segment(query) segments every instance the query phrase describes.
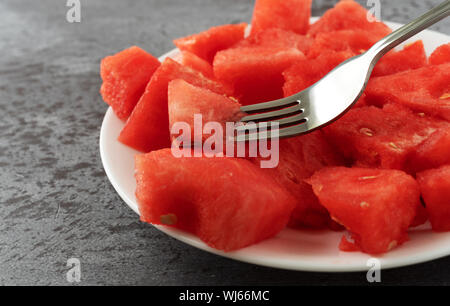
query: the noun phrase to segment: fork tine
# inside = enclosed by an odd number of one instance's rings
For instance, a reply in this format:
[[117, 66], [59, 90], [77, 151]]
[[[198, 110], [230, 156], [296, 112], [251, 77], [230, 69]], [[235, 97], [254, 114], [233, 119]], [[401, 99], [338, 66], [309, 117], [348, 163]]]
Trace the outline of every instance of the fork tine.
[[235, 140], [238, 142], [243, 142], [259, 140], [266, 140], [272, 138], [272, 133], [274, 134], [274, 138], [283, 138], [297, 135], [302, 134], [308, 131], [309, 129], [307, 124], [301, 124], [297, 125], [272, 131], [270, 130], [262, 132], [248, 134], [244, 134], [235, 136]]
[[305, 109], [301, 108], [299, 104], [293, 106], [285, 108], [280, 110], [263, 113], [253, 115], [249, 115], [242, 118], [240, 122], [247, 122], [254, 121], [252, 122], [264, 121], [268, 121], [272, 119], [276, 119], [282, 117], [290, 115], [294, 115], [300, 113], [302, 113]]
[[302, 123], [306, 121], [308, 119], [305, 112], [302, 113], [294, 116], [293, 116], [277, 120], [279, 126], [281, 127], [286, 125], [290, 125], [296, 123]]
[[241, 111], [248, 113], [252, 113], [277, 109], [294, 105], [299, 104], [301, 103], [299, 99], [296, 98], [291, 96], [292, 97], [289, 97], [273, 101], [255, 104], [241, 107]]
[[[280, 127], [287, 126], [285, 125], [299, 124], [304, 122], [307, 118], [305, 112], [300, 114], [289, 117], [277, 120], [272, 120], [269, 122], [265, 121], [261, 123], [266, 124], [268, 126], [272, 125], [271, 124], [271, 123], [275, 123]], [[238, 132], [248, 131], [251, 132], [266, 127], [259, 124], [249, 125], [251, 124], [245, 124], [243, 125], [237, 126], [235, 130]]]

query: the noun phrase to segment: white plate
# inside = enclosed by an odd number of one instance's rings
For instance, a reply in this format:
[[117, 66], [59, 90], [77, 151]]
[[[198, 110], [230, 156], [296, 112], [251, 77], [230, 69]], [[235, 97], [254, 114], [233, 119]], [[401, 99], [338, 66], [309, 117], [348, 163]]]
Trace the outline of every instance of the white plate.
[[[226, 253], [210, 248], [196, 237], [184, 232], [162, 226], [155, 226], [160, 230], [181, 241], [197, 248], [226, 257], [241, 261], [266, 266], [294, 270], [329, 272], [340, 272], [363, 271], [368, 270], [367, 261], [371, 256], [361, 253], [348, 253], [339, 251], [338, 246], [342, 234], [329, 231], [301, 231], [289, 229], [285, 229], [276, 237], [238, 251]], [[122, 198], [135, 212], [139, 214], [135, 193], [136, 184], [134, 176], [134, 155], [140, 153], [121, 144], [117, 139], [124, 123], [115, 116], [111, 108], [109, 108], [104, 118], [100, 135], [100, 151], [103, 164], [107, 175], [115, 189]], [[426, 227], [410, 232], [410, 241], [379, 258], [383, 269], [409, 265], [427, 261], [450, 255], [450, 233], [434, 233]], [[450, 36], [431, 31], [425, 31], [415, 37], [412, 41], [420, 39], [424, 41], [428, 55], [439, 45], [450, 42]], [[176, 49], [164, 55], [160, 59], [178, 54]], [[386, 23], [393, 28], [398, 28], [400, 24]]]

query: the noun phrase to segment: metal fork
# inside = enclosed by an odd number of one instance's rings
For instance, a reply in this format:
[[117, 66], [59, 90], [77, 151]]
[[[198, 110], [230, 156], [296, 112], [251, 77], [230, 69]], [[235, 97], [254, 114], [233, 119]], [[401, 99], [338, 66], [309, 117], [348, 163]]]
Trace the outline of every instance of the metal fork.
[[[439, 21], [450, 15], [450, 0], [447, 0], [417, 19], [393, 32], [378, 42], [366, 52], [345, 61], [316, 83], [303, 91], [289, 97], [278, 100], [241, 107], [241, 111], [251, 115], [245, 116], [240, 121], [244, 123], [256, 123], [254, 124], [244, 124], [236, 128], [237, 132], [236, 142], [290, 137], [306, 133], [322, 127], [331, 123], [346, 113], [361, 96], [368, 82], [375, 64], [389, 51], [408, 39]], [[278, 128], [267, 130], [269, 124]]]

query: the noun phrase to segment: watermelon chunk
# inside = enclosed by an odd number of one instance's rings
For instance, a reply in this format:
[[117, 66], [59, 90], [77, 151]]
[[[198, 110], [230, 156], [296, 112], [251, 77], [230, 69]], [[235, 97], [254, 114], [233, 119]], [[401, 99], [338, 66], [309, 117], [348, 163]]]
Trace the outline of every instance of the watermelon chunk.
[[366, 253], [375, 254], [384, 253], [408, 240], [407, 231], [414, 219], [420, 204], [420, 194], [419, 187], [414, 178], [401, 171], [391, 170], [336, 167], [338, 168], [326, 168], [317, 172], [309, 181], [320, 201], [328, 210], [333, 218], [348, 229], [351, 233], [357, 247]]
[[310, 48], [308, 55], [308, 58], [315, 58], [320, 55], [326, 50], [341, 51], [352, 51], [356, 55], [365, 52], [384, 36], [371, 35], [370, 33], [363, 30], [341, 30], [338, 31], [319, 33], [316, 37], [314, 42]]
[[[170, 129], [176, 122], [183, 122], [189, 124], [191, 131], [195, 131], [195, 133], [202, 132], [194, 129], [194, 114], [198, 114], [202, 115], [202, 120], [203, 124], [210, 122], [217, 122], [221, 124], [224, 132], [226, 129], [226, 122], [234, 122], [239, 121], [243, 114], [240, 111], [240, 104], [222, 95], [213, 92], [207, 89], [196, 87], [183, 80], [178, 79], [169, 83], [168, 94], [169, 116], [169, 123]], [[201, 133], [198, 135], [203, 136], [203, 142], [209, 135]]]
[[225, 25], [210, 28], [209, 30], [196, 34], [174, 40], [174, 44], [181, 50], [191, 52], [210, 63], [213, 61], [215, 54], [219, 51], [230, 48], [244, 38], [245, 30], [247, 27], [246, 23]]
[[377, 21], [371, 22], [367, 17], [369, 12], [363, 7], [353, 0], [339, 1], [335, 7], [327, 11], [318, 21], [311, 25], [308, 34], [314, 37], [319, 33], [326, 32], [330, 32], [342, 30], [352, 30], [357, 29], [369, 32], [372, 35], [379, 37], [385, 36], [391, 32], [390, 28], [382, 22]]
[[256, 0], [253, 14], [251, 35], [270, 28], [279, 28], [295, 32], [301, 34], [306, 34], [309, 28], [311, 12], [311, 6], [312, 0], [285, 0], [281, 1], [277, 0]]
[[437, 48], [431, 55], [429, 59], [429, 63], [432, 65], [437, 65], [441, 64], [448, 63], [450, 62], [450, 43], [448, 43]]
[[426, 209], [428, 213], [431, 224], [434, 231], [450, 231], [450, 165], [446, 165], [439, 168], [425, 171], [417, 174], [417, 179], [419, 183], [424, 200], [426, 204]]
[[429, 66], [413, 70], [402, 72], [395, 74], [371, 79], [365, 92], [368, 103], [380, 106], [389, 103], [397, 103], [408, 107], [418, 112], [423, 112], [435, 116], [450, 120], [450, 63], [439, 65]]
[[284, 30], [277, 28], [271, 28], [256, 33], [252, 35], [238, 43], [235, 47], [249, 47], [256, 46], [270, 48], [285, 48], [287, 49], [292, 48], [296, 48], [306, 54], [314, 41], [312, 38], [305, 35], [301, 35], [293, 32]]
[[[323, 229], [334, 223], [330, 218], [328, 213], [325, 208], [321, 206], [310, 185], [303, 180], [310, 178], [314, 172], [328, 166], [333, 166], [342, 165], [343, 161], [340, 157], [326, 141], [320, 130], [309, 134], [294, 138], [284, 139], [279, 142], [279, 162], [277, 168], [262, 169], [270, 174], [278, 183], [286, 188], [297, 200], [297, 204], [291, 217], [290, 225], [293, 227], [302, 227], [318, 229]], [[259, 166], [261, 158], [254, 158], [250, 160]]]
[[284, 82], [282, 72], [297, 61], [305, 58], [304, 54], [296, 48], [284, 49], [286, 48], [277, 49], [258, 47], [244, 47], [225, 50], [218, 53], [215, 58], [213, 68], [216, 77], [223, 82], [233, 87], [235, 91], [235, 95], [243, 105], [245, 105], [278, 99], [283, 97], [282, 87]]
[[404, 71], [421, 68], [428, 64], [427, 56], [425, 50], [424, 45], [422, 41], [418, 41], [404, 47], [403, 50], [398, 51], [392, 50], [382, 58], [375, 67], [371, 76], [374, 77], [388, 75], [393, 74]]
[[146, 86], [156, 69], [160, 66], [160, 61], [139, 47], [133, 46], [114, 55], [104, 58], [101, 62], [101, 66], [100, 71], [103, 82], [100, 91], [104, 101], [111, 106], [118, 118], [125, 120], [129, 117], [144, 91]]
[[169, 82], [175, 79], [182, 79], [194, 85], [209, 89], [220, 94], [231, 94], [230, 90], [223, 85], [204, 76], [200, 73], [188, 67], [183, 66], [168, 57], [154, 74], [145, 91], [123, 129], [119, 137], [119, 141], [137, 150], [144, 152], [170, 147], [168, 112], [168, 86]]
[[137, 187], [136, 194], [142, 221], [154, 224], [162, 224], [178, 228], [195, 234], [211, 247], [226, 251], [236, 250], [274, 236], [285, 227], [294, 206], [295, 199], [268, 175], [247, 160], [230, 158], [182, 158], [178, 159], [172, 156], [170, 148], [136, 156], [136, 173]]
[[213, 72], [212, 65], [206, 61], [202, 59], [196, 55], [190, 52], [186, 51], [181, 51], [178, 62], [185, 66], [189, 67], [201, 73], [205, 76], [209, 78], [214, 78], [214, 74]]
[[307, 88], [317, 82], [338, 65], [347, 59], [353, 56], [353, 53], [349, 51], [337, 52], [326, 50], [315, 59], [306, 59], [300, 60], [283, 72], [283, 76], [285, 81], [283, 88], [284, 96], [286, 97], [297, 93]]
[[405, 169], [406, 158], [416, 149], [418, 145], [433, 133], [439, 129], [448, 127], [448, 122], [416, 114], [410, 110], [399, 105], [389, 104], [382, 109], [372, 106], [356, 108], [351, 110], [339, 120], [324, 129], [324, 130], [330, 141], [334, 143], [344, 156], [354, 161], [358, 166], [377, 167], [395, 169]]
[[438, 130], [434, 133], [417, 147], [417, 149], [412, 152], [408, 160], [408, 167], [412, 173], [414, 173], [432, 168], [437, 168], [443, 165], [450, 164], [450, 128]]

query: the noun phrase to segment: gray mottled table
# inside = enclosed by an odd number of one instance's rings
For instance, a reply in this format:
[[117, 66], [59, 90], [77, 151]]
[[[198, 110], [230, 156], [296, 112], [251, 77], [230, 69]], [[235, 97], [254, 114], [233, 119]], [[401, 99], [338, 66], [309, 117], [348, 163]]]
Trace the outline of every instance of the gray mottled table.
[[[81, 0], [81, 23], [71, 24], [66, 21], [66, 0], [1, 0], [0, 5], [0, 220], [0, 284], [19, 285], [66, 285], [67, 260], [72, 257], [80, 259], [82, 270], [81, 284], [172, 285], [245, 285], [366, 284], [365, 273], [347, 274], [327, 274], [294, 272], [265, 268], [233, 261], [200, 251], [168, 237], [150, 226], [139, 222], [137, 217], [122, 201], [113, 189], [103, 171], [98, 150], [99, 129], [107, 106], [102, 102], [98, 92], [100, 86], [99, 62], [102, 57], [135, 44], [157, 55], [172, 49], [172, 38], [200, 31], [214, 25], [250, 20], [253, 0]], [[450, 284], [450, 257], [420, 265], [382, 272], [383, 284]], [[382, 2], [382, 19], [404, 22], [437, 4], [438, 0], [430, 1], [416, 0], [389, 1]], [[332, 6], [335, 1], [315, 1], [313, 9], [316, 16]], [[450, 35], [450, 19], [433, 28]]]

